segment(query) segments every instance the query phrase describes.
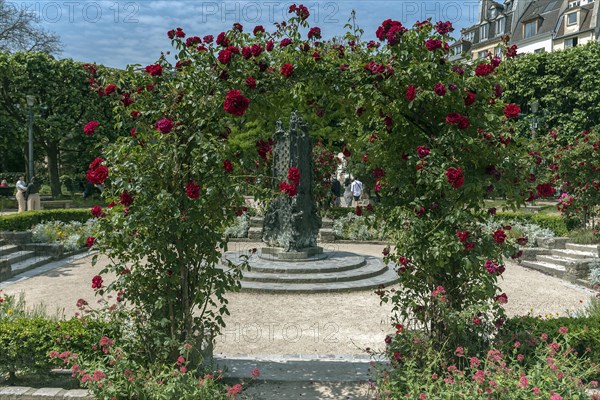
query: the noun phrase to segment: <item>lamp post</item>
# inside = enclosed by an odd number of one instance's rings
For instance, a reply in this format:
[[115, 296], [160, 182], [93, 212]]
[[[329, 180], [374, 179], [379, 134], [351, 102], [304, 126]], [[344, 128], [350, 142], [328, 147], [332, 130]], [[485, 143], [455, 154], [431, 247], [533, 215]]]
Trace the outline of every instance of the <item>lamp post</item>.
[[33, 107], [35, 103], [35, 96], [31, 95], [27, 95], [26, 100], [28, 107], [28, 151], [29, 171], [28, 182], [32, 182], [31, 181], [34, 175], [33, 147]]

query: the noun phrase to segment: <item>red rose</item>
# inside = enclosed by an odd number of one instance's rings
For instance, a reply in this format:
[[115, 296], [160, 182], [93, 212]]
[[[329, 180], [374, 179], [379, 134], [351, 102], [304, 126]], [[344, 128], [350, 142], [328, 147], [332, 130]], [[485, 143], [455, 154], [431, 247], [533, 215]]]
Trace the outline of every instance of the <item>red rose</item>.
[[308, 38], [311, 39], [320, 39], [321, 37], [321, 29], [318, 27], [314, 27], [310, 29], [308, 33]]
[[502, 293], [494, 298], [495, 300], [496, 301], [501, 304], [506, 304], [508, 301], [508, 296], [504, 293]]
[[97, 158], [91, 162], [89, 166], [89, 169], [95, 169], [101, 165], [105, 160], [101, 158]]
[[280, 46], [278, 47], [282, 48], [287, 46], [291, 44], [292, 44], [292, 39], [288, 38], [284, 38], [280, 43]]
[[191, 180], [186, 184], [185, 189], [186, 195], [191, 199], [196, 199], [200, 197], [201, 186], [195, 181]]
[[161, 132], [161, 133], [166, 134], [170, 132], [173, 129], [174, 125], [173, 121], [170, 120], [166, 118], [162, 118], [164, 119], [158, 120], [155, 124], [155, 128]]
[[84, 128], [84, 132], [87, 136], [91, 136], [99, 125], [98, 121], [97, 121], [94, 120], [87, 123]]
[[504, 108], [504, 114], [506, 118], [517, 118], [521, 112], [521, 109], [517, 104], [511, 103]]
[[257, 57], [261, 54], [263, 50], [261, 45], [259, 44], [255, 44], [251, 46], [250, 45], [250, 49], [253, 57]]
[[492, 73], [495, 69], [493, 65], [486, 63], [480, 63], [475, 69], [475, 75], [478, 76], [486, 76]]
[[507, 236], [506, 235], [505, 231], [501, 229], [499, 229], [494, 232], [493, 237], [495, 242], [501, 244], [499, 243], [503, 243], [506, 239]]
[[223, 167], [226, 172], [231, 173], [233, 170], [233, 165], [230, 160], [224, 160], [223, 163]]
[[292, 197], [296, 195], [297, 193], [297, 186], [290, 184], [286, 182], [282, 182], [279, 184], [279, 188], [282, 193], [286, 193], [288, 196]]
[[464, 247], [466, 251], [472, 251], [475, 247], [475, 243], [471, 242], [468, 242], [464, 244]]
[[269, 40], [266, 45], [266, 49], [269, 53], [270, 52], [272, 51], [274, 47], [274, 43], [273, 40]]
[[161, 65], [157, 64], [153, 64], [145, 67], [145, 71], [152, 76], [158, 76], [162, 75], [163, 69]]
[[185, 34], [182, 28], [178, 27], [175, 32], [175, 36], [178, 38], [184, 38], [185, 36]]
[[264, 27], [261, 25], [256, 25], [253, 30], [253, 34], [256, 36], [261, 33], [264, 33], [265, 31]]
[[257, 85], [256, 79], [254, 77], [250, 76], [248, 77], [247, 77], [245, 81], [248, 88], [251, 89], [255, 89]]
[[440, 21], [438, 21], [434, 27], [437, 32], [442, 35], [444, 35], [450, 32], [454, 31], [454, 29], [451, 22], [449, 21], [444, 22]]
[[470, 126], [470, 122], [466, 116], [462, 116], [461, 114], [457, 113], [451, 113], [447, 115], [446, 119], [446, 123], [458, 126], [459, 129], [465, 129], [469, 127]]
[[440, 82], [439, 82], [434, 85], [434, 92], [439, 96], [444, 96], [446, 93], [446, 87]]
[[105, 214], [103, 211], [101, 206], [94, 206], [90, 211], [92, 215], [96, 218], [100, 218], [105, 216]]
[[201, 39], [197, 36], [192, 36], [194, 37], [189, 37], [186, 41], [186, 47], [191, 47], [201, 43]]
[[123, 206], [128, 207], [133, 204], [134, 200], [130, 193], [128, 191], [124, 191], [120, 196], [120, 202]]
[[217, 37], [216, 42], [216, 44], [225, 47], [229, 46], [229, 40], [226, 36], [225, 32], [221, 32]]
[[414, 100], [416, 96], [416, 90], [415, 86], [411, 84], [407, 87], [405, 95], [406, 99], [410, 102]]
[[283, 64], [281, 68], [281, 72], [284, 76], [288, 78], [292, 76], [294, 72], [294, 67], [292, 64], [286, 63], [287, 64]]
[[235, 30], [241, 32], [243, 31], [243, 26], [239, 23], [237, 22], [233, 24], [233, 30]]
[[312, 54], [312, 56], [315, 61], [319, 61], [321, 58], [320, 52], [316, 51]]
[[105, 95], [109, 95], [113, 93], [117, 88], [118, 87], [114, 84], [109, 84], [104, 90]]
[[250, 102], [248, 98], [244, 97], [241, 91], [237, 90], [231, 90], [226, 93], [226, 96], [223, 107], [225, 111], [233, 115], [242, 116], [245, 112], [249, 106]]
[[203, 42], [207, 44], [209, 44], [213, 42], [214, 38], [212, 35], [207, 35], [203, 37]]
[[96, 240], [96, 238], [91, 236], [86, 238], [86, 245], [89, 249], [90, 248], [95, 244]]
[[225, 49], [219, 52], [217, 57], [220, 63], [221, 62], [223, 64], [228, 64], [231, 60], [233, 54], [229, 50]]
[[508, 58], [516, 57], [517, 53], [517, 45], [512, 45], [507, 51], [505, 55], [506, 55], [507, 59]]
[[93, 184], [101, 184], [107, 179], [108, 175], [108, 168], [105, 166], [100, 165], [93, 169], [89, 169], [86, 174], [87, 179]]
[[372, 176], [378, 180], [383, 177], [385, 176], [385, 172], [381, 167], [377, 167], [372, 170]]
[[553, 196], [556, 192], [556, 191], [553, 186], [549, 183], [543, 183], [545, 184], [540, 184], [536, 186], [536, 190], [539, 197], [549, 197]]
[[428, 39], [425, 43], [425, 45], [429, 51], [434, 51], [438, 49], [442, 48], [443, 42], [437, 39]]
[[102, 286], [103, 280], [101, 276], [97, 275], [92, 278], [92, 288], [97, 289], [101, 288]]
[[292, 184], [298, 186], [300, 181], [300, 172], [298, 168], [292, 167], [288, 169], [288, 181]]
[[457, 237], [459, 238], [460, 242], [464, 242], [469, 238], [470, 234], [469, 232], [465, 231], [460, 231], [456, 233]]
[[302, 20], [306, 20], [310, 15], [310, 13], [307, 7], [301, 4], [302, 5], [297, 6], [293, 3], [289, 8], [289, 13], [294, 13]]
[[447, 178], [448, 183], [452, 184], [453, 187], [457, 189], [461, 187], [463, 185], [464, 181], [464, 176], [461, 168], [456, 168], [450, 167], [452, 168], [448, 168], [445, 174]]
[[464, 99], [465, 106], [469, 107], [470, 106], [476, 102], [476, 96], [473, 92], [469, 91]]

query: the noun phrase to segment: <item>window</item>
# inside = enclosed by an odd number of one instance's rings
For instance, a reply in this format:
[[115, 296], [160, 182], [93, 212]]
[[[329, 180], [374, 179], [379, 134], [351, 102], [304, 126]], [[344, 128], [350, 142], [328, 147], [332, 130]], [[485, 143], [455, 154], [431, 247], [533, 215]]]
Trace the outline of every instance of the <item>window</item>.
[[539, 54], [539, 53], [543, 53], [545, 52], [545, 48], [537, 48], [539, 49], [535, 49], [534, 52], [534, 53]]
[[533, 20], [535, 21], [528, 22], [524, 24], [524, 38], [529, 38], [536, 35], [537, 34], [538, 24], [537, 20]]
[[486, 58], [488, 55], [488, 51], [486, 50], [482, 50], [478, 52], [478, 58]]
[[484, 24], [479, 27], [479, 31], [480, 41], [484, 40], [488, 38], [488, 34], [489, 26], [488, 24]]
[[474, 42], [475, 32], [476, 31], [468, 31], [470, 32], [466, 32], [463, 37], [463, 40], [473, 43]]
[[564, 46], [565, 48], [569, 48], [576, 47], [578, 43], [578, 38], [576, 37], [568, 39], [567, 38], [564, 42]]
[[577, 12], [573, 12], [566, 15], [567, 19], [567, 26], [569, 26], [576, 25], [577, 23], [578, 18], [577, 17]]
[[499, 18], [496, 22], [496, 36], [500, 36], [500, 35], [504, 34], [505, 28], [505, 24], [506, 20], [503, 16], [502, 18]]
[[569, 8], [571, 8], [576, 7], [580, 5], [580, 1], [578, 0], [574, 1], [570, 1], [569, 4]]
[[503, 49], [500, 47], [496, 47], [494, 51], [494, 55], [500, 58], [504, 57], [503, 56]]

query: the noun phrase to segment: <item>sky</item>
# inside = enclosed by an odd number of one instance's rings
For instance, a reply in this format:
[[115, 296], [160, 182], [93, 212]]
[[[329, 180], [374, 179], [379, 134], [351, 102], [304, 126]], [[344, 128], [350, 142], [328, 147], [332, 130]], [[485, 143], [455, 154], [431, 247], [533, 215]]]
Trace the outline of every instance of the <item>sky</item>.
[[[168, 30], [180, 27], [190, 36], [216, 35], [220, 32], [229, 29], [235, 21], [241, 23], [248, 32], [256, 25], [263, 25], [267, 31], [274, 30], [273, 23], [288, 18], [287, 10], [293, 2], [274, 0], [229, 0], [225, 1], [209, 0], [46, 0], [39, 1], [7, 0], [9, 6], [32, 11], [44, 29], [57, 33], [61, 38], [63, 50], [59, 58], [72, 58], [78, 61], [99, 63], [110, 67], [123, 68], [129, 64], [150, 64], [159, 58], [161, 52], [170, 51], [170, 42], [166, 34]], [[342, 35], [352, 10], [356, 11], [357, 23], [365, 32], [365, 39], [374, 39], [377, 27], [387, 18], [398, 20], [409, 27], [416, 21], [431, 18], [433, 22], [450, 20], [455, 26], [454, 38], [458, 38], [461, 29], [477, 22], [478, 1], [414, 0], [303, 0], [296, 3], [307, 5], [311, 14], [308, 20], [311, 26], [321, 27], [324, 38]]]

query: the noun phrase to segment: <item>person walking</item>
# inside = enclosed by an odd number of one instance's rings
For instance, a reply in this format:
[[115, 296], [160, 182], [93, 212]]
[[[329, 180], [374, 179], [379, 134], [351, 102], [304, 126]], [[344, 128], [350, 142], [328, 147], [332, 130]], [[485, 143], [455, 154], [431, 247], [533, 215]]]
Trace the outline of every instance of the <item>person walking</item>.
[[41, 186], [37, 178], [38, 177], [33, 177], [32, 180], [27, 187], [26, 192], [27, 202], [27, 206], [28, 210], [41, 210], [41, 203], [39, 193]]
[[18, 205], [18, 213], [20, 213], [26, 211], [26, 201], [25, 194], [27, 190], [27, 185], [24, 179], [24, 176], [20, 176], [16, 184], [16, 192], [15, 197], [17, 201]]
[[337, 207], [339, 207], [341, 203], [341, 183], [340, 183], [335, 175], [332, 176], [331, 186], [331, 190], [333, 197], [333, 205]]
[[346, 207], [350, 207], [352, 203], [351, 181], [349, 177], [347, 177], [344, 182], [344, 206]]
[[352, 178], [351, 191], [355, 202], [359, 201], [363, 191], [363, 186], [362, 182], [358, 179], [356, 178]]

